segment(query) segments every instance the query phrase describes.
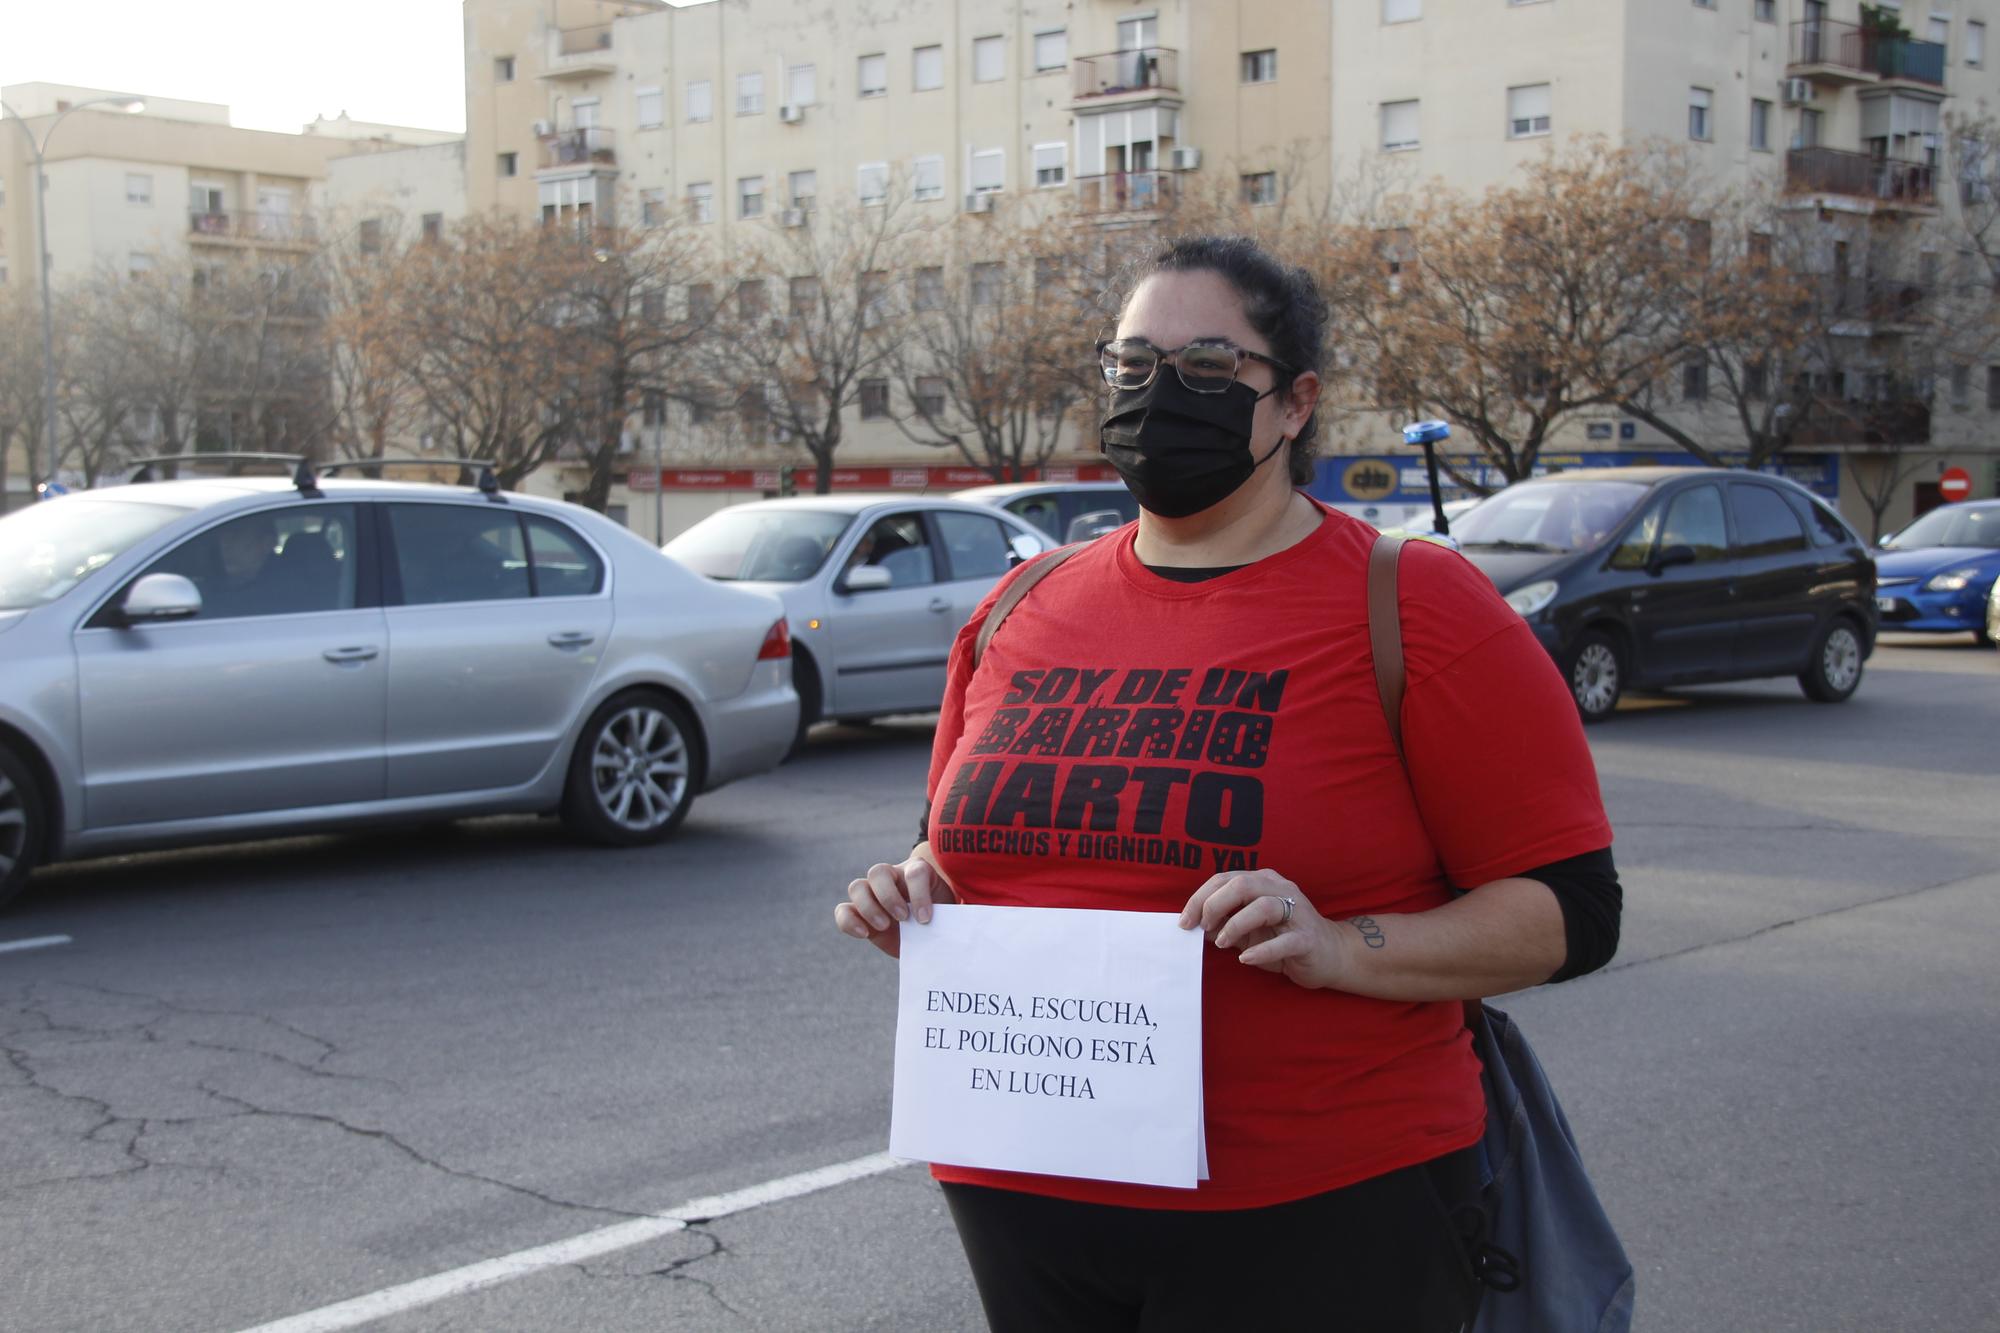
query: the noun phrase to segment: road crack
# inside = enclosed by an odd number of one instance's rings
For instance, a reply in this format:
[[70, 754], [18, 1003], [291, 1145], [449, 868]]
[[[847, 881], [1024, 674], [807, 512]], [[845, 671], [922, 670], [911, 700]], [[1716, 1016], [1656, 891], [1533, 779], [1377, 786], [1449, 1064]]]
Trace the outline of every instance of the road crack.
[[708, 1248], [701, 1252], [684, 1256], [661, 1267], [640, 1272], [603, 1272], [595, 1270], [587, 1263], [571, 1265], [586, 1277], [596, 1281], [639, 1281], [657, 1279], [687, 1283], [699, 1288], [716, 1306], [737, 1320], [747, 1320], [746, 1314], [729, 1304], [718, 1291], [715, 1283], [690, 1271], [695, 1265], [729, 1254], [726, 1243], [707, 1226], [714, 1219], [688, 1219], [684, 1230], [676, 1234], [692, 1236], [708, 1243]]

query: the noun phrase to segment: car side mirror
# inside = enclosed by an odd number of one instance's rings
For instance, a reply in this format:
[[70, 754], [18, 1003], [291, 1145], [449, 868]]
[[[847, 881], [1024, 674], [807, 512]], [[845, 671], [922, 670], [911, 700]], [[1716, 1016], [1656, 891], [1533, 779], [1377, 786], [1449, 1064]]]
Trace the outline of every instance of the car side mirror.
[[891, 572], [882, 566], [862, 565], [848, 569], [841, 580], [842, 591], [850, 593], [889, 589], [893, 583]]
[[1108, 509], [1078, 514], [1067, 527], [1066, 544], [1089, 540], [1122, 527], [1125, 522], [1124, 516], [1117, 509]]
[[1654, 556], [1648, 567], [1648, 572], [1656, 575], [1668, 568], [1695, 563], [1697, 558], [1696, 553], [1690, 545], [1676, 544], [1661, 548]]
[[118, 608], [120, 623], [127, 626], [187, 619], [199, 615], [203, 604], [200, 592], [191, 580], [179, 574], [158, 573], [147, 575], [136, 581], [128, 591]]

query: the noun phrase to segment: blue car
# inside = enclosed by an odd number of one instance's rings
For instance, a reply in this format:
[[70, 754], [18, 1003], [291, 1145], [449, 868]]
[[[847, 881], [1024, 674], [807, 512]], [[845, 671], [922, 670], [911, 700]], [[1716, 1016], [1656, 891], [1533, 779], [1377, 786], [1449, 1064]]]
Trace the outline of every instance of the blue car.
[[1987, 618], [1988, 601], [2000, 572], [2000, 499], [1949, 504], [1929, 512], [1884, 542], [1876, 557], [1878, 576], [1877, 597], [1881, 630], [1905, 632], [1974, 632], [1984, 645], [1995, 642]]

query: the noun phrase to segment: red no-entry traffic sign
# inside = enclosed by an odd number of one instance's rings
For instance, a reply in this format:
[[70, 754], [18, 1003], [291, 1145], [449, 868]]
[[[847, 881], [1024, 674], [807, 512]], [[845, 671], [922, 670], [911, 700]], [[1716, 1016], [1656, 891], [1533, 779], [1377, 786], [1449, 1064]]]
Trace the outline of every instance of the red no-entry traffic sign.
[[1966, 500], [1971, 494], [1971, 477], [1967, 471], [1958, 467], [1952, 467], [1945, 470], [1940, 476], [1938, 483], [1939, 494], [1943, 500], [1950, 502]]

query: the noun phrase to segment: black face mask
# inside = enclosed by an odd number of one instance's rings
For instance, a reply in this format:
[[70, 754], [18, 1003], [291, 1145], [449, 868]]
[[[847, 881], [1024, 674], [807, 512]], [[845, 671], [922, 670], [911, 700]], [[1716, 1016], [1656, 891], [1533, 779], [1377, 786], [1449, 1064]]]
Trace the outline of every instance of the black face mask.
[[1282, 438], [1263, 459], [1254, 459], [1250, 448], [1255, 405], [1277, 389], [1261, 394], [1238, 382], [1217, 394], [1200, 394], [1187, 389], [1171, 366], [1161, 366], [1152, 383], [1143, 389], [1116, 392], [1099, 428], [1101, 448], [1141, 507], [1162, 517], [1181, 518], [1212, 508], [1236, 491], [1285, 444]]

